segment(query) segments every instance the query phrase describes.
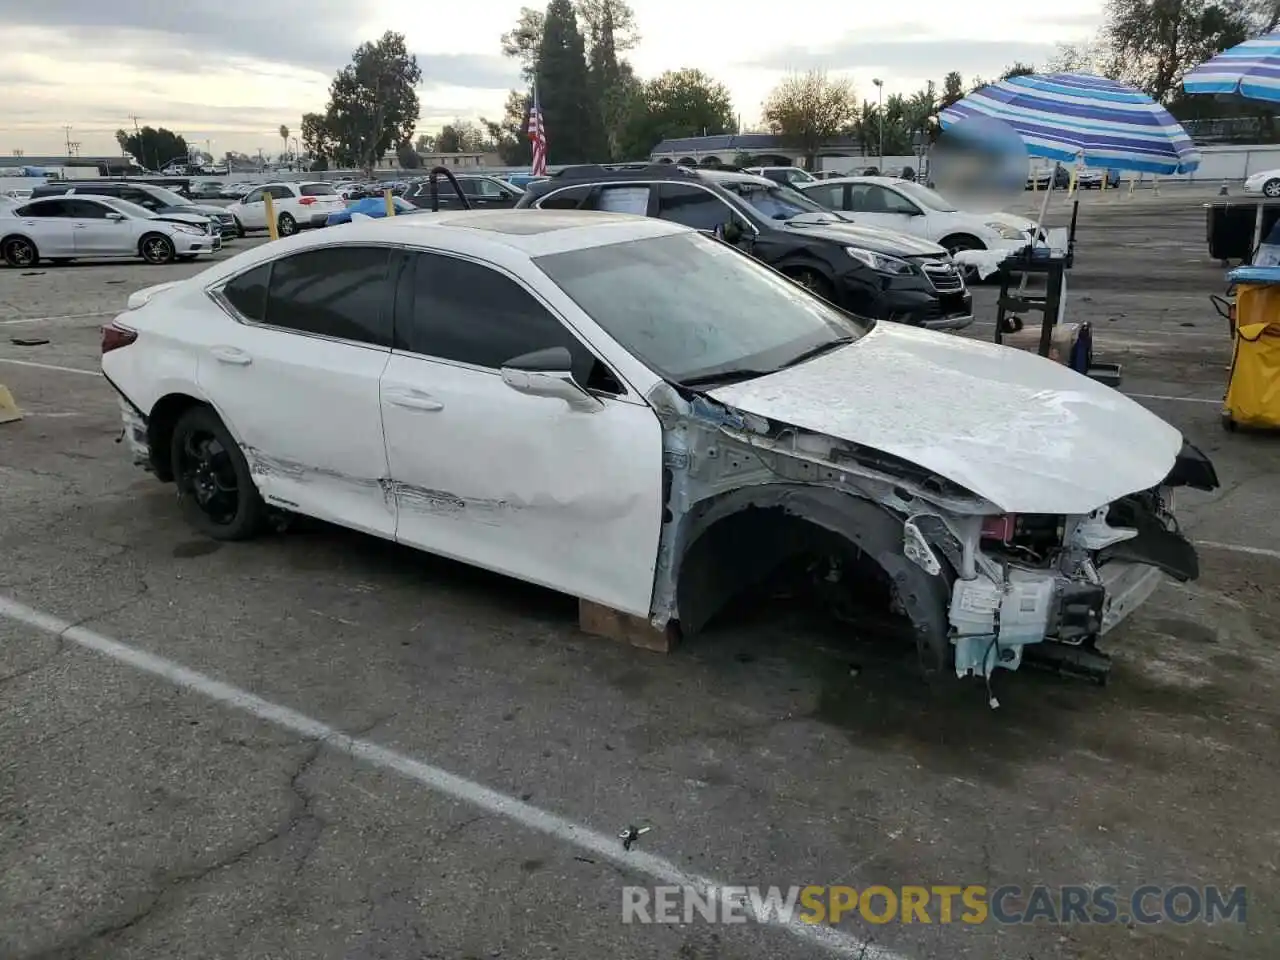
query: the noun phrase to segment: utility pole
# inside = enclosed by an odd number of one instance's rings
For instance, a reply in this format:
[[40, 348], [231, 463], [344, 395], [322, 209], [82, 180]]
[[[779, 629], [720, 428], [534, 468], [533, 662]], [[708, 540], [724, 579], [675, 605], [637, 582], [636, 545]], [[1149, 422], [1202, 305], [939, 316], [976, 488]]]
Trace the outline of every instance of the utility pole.
[[884, 175], [884, 124], [883, 101], [883, 79], [873, 79], [873, 84], [877, 87], [879, 95], [878, 111], [879, 141], [879, 151], [878, 170], [880, 175]]
[[64, 125], [63, 129], [64, 129], [66, 153], [67, 157], [71, 155], [72, 146], [71, 139], [71, 135], [72, 127], [69, 125]]

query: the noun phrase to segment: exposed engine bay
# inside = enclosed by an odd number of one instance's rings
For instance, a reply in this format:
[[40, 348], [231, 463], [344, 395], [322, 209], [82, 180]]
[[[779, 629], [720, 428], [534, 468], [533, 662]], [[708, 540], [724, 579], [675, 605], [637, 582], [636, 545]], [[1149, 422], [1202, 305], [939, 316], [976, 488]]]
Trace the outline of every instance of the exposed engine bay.
[[990, 677], [996, 669], [1017, 670], [1027, 658], [1101, 681], [1110, 665], [1095, 643], [1152, 594], [1165, 574], [1183, 582], [1199, 576], [1195, 548], [1180, 532], [1172, 507], [1176, 487], [1215, 489], [1219, 483], [1210, 461], [1186, 442], [1163, 481], [1083, 514], [1011, 513], [927, 469], [882, 452], [726, 407], [704, 396], [686, 398], [674, 389], [653, 400], [664, 426], [666, 513], [655, 584], [653, 620], [658, 626], [675, 619], [686, 633], [699, 629], [734, 594], [758, 585], [770, 571], [820, 539], [813, 531], [834, 535], [855, 553], [873, 561], [891, 585], [894, 609], [910, 620], [919, 649], [939, 669], [953, 668], [957, 677]]

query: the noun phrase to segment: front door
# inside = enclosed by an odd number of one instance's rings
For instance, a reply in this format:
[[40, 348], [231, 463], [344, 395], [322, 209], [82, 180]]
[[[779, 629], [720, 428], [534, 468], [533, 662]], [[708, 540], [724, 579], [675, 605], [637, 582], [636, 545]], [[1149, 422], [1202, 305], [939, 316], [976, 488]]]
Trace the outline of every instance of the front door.
[[243, 448], [261, 493], [270, 504], [389, 538], [395, 533], [395, 504], [390, 494], [379, 407], [379, 382], [390, 355], [391, 313], [388, 249], [370, 246], [333, 246], [287, 256], [240, 274], [216, 293], [222, 307], [235, 315], [209, 332], [193, 327], [189, 335], [200, 337], [197, 380]]
[[130, 229], [130, 221], [123, 219], [108, 219], [108, 213], [115, 212], [107, 205], [86, 197], [70, 199], [75, 247], [77, 255], [99, 257], [136, 255], [137, 251], [134, 239], [134, 231]]
[[[396, 297], [396, 344], [382, 382], [382, 406], [387, 452], [399, 509], [398, 541], [643, 616], [649, 613], [662, 507], [662, 437], [657, 417], [643, 399], [629, 392], [527, 287], [492, 266], [439, 254], [407, 254]], [[575, 379], [599, 400], [594, 410], [574, 410], [563, 400], [520, 394], [504, 383], [499, 367], [518, 355], [562, 345], [574, 356]]]

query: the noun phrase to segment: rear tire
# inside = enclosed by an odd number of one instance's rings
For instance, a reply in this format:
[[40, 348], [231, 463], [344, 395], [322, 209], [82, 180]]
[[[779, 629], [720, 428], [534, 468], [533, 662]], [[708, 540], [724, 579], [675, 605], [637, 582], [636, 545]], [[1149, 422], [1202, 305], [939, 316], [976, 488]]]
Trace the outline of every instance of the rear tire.
[[215, 412], [207, 406], [194, 406], [181, 415], [172, 434], [170, 460], [179, 500], [186, 518], [198, 531], [215, 540], [234, 541], [250, 539], [262, 531], [267, 517], [267, 508], [254, 483], [249, 466], [240, 448]]
[[[940, 244], [953, 256], [958, 252], [969, 250], [983, 250], [987, 249], [985, 244], [975, 237], [967, 235], [955, 235], [943, 239]], [[971, 266], [962, 265], [960, 266], [965, 283], [971, 286], [981, 282], [977, 269]]]
[[32, 267], [38, 264], [40, 258], [35, 244], [31, 241], [24, 237], [10, 237], [5, 240], [0, 251], [0, 256], [10, 266], [19, 268]]
[[298, 232], [297, 224], [294, 218], [288, 213], [281, 213], [278, 219], [278, 230], [279, 236], [283, 237], [292, 236]]

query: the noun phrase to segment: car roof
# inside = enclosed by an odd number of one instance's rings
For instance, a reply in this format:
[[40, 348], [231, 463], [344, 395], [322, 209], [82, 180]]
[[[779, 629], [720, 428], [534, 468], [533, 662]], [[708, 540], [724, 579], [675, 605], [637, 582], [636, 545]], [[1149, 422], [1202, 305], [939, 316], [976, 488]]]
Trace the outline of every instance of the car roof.
[[225, 269], [212, 268], [208, 275], [211, 283], [289, 252], [356, 243], [383, 243], [471, 255], [510, 267], [531, 258], [587, 248], [671, 235], [697, 233], [684, 225], [648, 217], [606, 212], [490, 209], [417, 214], [358, 221], [333, 229], [309, 231], [249, 250], [222, 263]]
[[887, 186], [894, 186], [910, 182], [899, 177], [858, 175], [825, 179], [799, 185], [802, 188], [813, 186], [849, 183], [863, 183]]
[[764, 185], [762, 186], [774, 187], [779, 186], [775, 182], [764, 177], [744, 172], [734, 171], [728, 171], [700, 168], [695, 171], [699, 176], [711, 182], [721, 184], [730, 183]]

